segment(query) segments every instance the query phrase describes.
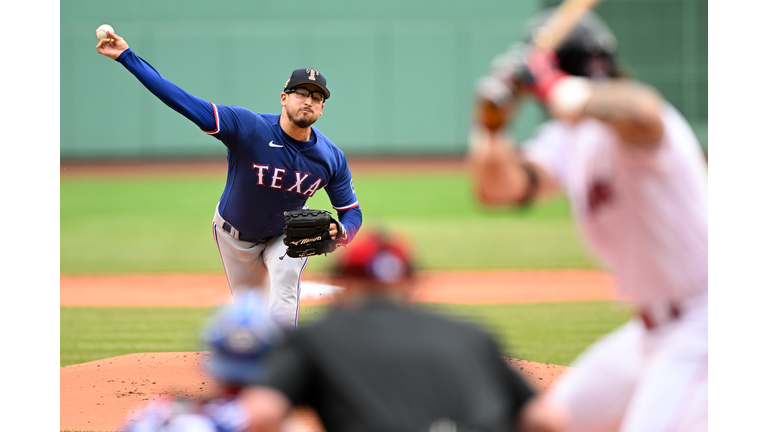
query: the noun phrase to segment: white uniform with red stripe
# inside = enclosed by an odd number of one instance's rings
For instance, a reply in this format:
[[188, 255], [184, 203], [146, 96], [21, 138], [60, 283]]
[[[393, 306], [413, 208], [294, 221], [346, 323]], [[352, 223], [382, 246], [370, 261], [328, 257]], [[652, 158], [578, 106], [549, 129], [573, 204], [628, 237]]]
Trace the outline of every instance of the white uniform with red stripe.
[[699, 145], [689, 125], [673, 107], [667, 104], [662, 112], [665, 132], [658, 150], [635, 149], [622, 145], [614, 129], [595, 119], [585, 119], [573, 127], [555, 120], [543, 126], [540, 133], [525, 146], [526, 156], [549, 172], [569, 198], [572, 210], [581, 232], [594, 253], [615, 277], [619, 294], [634, 301], [642, 314], [596, 343], [577, 359], [572, 370], [554, 388], [552, 396], [568, 405], [574, 417], [574, 430], [605, 431], [651, 431], [706, 430], [707, 425], [708, 333], [707, 303], [708, 287], [708, 217], [706, 164]]

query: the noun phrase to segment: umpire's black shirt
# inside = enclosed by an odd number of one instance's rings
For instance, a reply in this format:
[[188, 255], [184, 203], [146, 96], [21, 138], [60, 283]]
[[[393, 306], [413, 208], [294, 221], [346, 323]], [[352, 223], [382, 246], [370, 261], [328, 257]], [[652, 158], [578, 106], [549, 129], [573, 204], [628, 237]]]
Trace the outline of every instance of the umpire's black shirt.
[[328, 432], [349, 432], [356, 431], [377, 432], [438, 431], [453, 430], [450, 421], [461, 431], [513, 431], [517, 414], [523, 403], [533, 396], [533, 391], [503, 360], [499, 347], [493, 338], [479, 327], [418, 309], [414, 306], [397, 304], [383, 299], [376, 299], [351, 309], [331, 308], [323, 319], [311, 325], [289, 331], [283, 345], [275, 350], [269, 358], [267, 385], [284, 392], [295, 405], [308, 405], [315, 408]]

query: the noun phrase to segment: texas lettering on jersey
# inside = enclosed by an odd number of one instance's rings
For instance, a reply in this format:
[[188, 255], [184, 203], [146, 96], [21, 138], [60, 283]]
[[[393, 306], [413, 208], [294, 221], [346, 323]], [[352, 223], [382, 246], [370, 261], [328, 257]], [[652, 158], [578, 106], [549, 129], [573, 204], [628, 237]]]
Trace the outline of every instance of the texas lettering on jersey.
[[[293, 170], [294, 178], [286, 177], [286, 168], [274, 167], [270, 165], [253, 163], [252, 168], [257, 171], [258, 185], [280, 190], [297, 193], [308, 197], [312, 197], [316, 191], [322, 189], [324, 186], [322, 177], [318, 177], [315, 181], [307, 181], [312, 176], [311, 173], [306, 173]], [[306, 188], [302, 189], [306, 183]]]

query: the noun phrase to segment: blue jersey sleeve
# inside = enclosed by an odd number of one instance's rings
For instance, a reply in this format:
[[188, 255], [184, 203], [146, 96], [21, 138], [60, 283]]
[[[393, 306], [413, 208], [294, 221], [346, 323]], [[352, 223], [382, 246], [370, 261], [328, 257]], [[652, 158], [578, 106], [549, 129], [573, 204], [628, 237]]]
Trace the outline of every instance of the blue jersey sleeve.
[[213, 104], [186, 92], [163, 77], [150, 65], [138, 56], [129, 48], [124, 51], [116, 60], [132, 73], [146, 88], [168, 106], [196, 124], [201, 129], [207, 133], [215, 133], [218, 129], [218, 121]]
[[331, 181], [326, 188], [326, 191], [333, 207], [338, 212], [339, 220], [347, 231], [348, 242], [352, 240], [362, 225], [362, 213], [356, 195], [351, 173], [346, 159], [341, 151], [337, 151], [338, 170]]
[[346, 230], [347, 234], [347, 243], [351, 242], [362, 225], [362, 212], [359, 205], [351, 209], [344, 211], [338, 211], [339, 220]]

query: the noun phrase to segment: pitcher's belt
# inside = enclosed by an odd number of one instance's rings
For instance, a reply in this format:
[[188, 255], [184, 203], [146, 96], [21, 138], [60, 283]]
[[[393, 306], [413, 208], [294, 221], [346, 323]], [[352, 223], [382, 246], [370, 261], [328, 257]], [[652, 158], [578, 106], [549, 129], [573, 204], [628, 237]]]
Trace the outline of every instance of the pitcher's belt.
[[263, 244], [268, 242], [274, 236], [270, 236], [262, 238], [256, 239], [258, 238], [251, 238], [243, 235], [237, 230], [233, 227], [228, 222], [224, 221], [221, 228], [234, 238], [243, 241], [259, 244]]

